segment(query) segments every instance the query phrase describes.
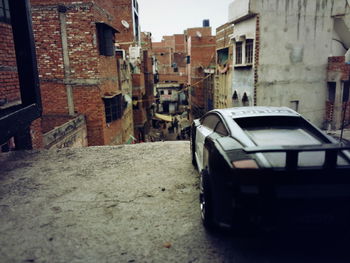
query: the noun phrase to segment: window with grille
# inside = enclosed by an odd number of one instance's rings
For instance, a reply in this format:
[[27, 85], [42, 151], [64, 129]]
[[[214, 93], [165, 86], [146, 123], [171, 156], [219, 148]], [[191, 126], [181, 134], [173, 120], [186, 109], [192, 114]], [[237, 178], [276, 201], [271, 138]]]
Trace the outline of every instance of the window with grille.
[[109, 123], [110, 123], [121, 118], [123, 114], [123, 108], [124, 103], [123, 102], [123, 98], [122, 93], [111, 98], [104, 98], [105, 110], [106, 122]]
[[236, 42], [236, 57], [235, 64], [242, 64], [242, 42]]
[[8, 0], [0, 0], [0, 22], [11, 23], [10, 19], [10, 15], [9, 4]]
[[245, 60], [246, 64], [250, 64], [253, 63], [253, 41], [252, 39], [248, 39], [246, 40], [245, 51]]

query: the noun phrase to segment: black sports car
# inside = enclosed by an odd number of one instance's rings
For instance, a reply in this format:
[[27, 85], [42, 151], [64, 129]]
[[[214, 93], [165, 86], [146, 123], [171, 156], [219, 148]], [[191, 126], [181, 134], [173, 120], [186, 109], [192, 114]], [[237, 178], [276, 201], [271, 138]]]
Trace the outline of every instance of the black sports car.
[[334, 217], [347, 218], [350, 210], [350, 147], [343, 147], [334, 139], [326, 135], [296, 112], [286, 107], [244, 107], [212, 110], [199, 119], [194, 120], [191, 129], [191, 147], [192, 161], [200, 173], [200, 204], [202, 220], [205, 227], [211, 228], [215, 226], [226, 227], [237, 227], [247, 223], [253, 223], [260, 224], [264, 222], [274, 223], [278, 221], [309, 223], [332, 220]]

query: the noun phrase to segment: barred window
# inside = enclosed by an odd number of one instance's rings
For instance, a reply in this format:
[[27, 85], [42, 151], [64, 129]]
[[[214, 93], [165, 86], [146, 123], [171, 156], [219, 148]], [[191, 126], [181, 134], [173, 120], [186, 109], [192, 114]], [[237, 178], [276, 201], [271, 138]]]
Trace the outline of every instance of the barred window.
[[236, 64], [242, 64], [242, 42], [236, 42]]
[[0, 0], [0, 22], [11, 23], [10, 19], [10, 15], [9, 4], [8, 0]]
[[112, 121], [117, 120], [121, 118], [123, 114], [123, 98], [122, 93], [111, 98], [103, 98], [103, 99], [105, 106], [105, 111], [106, 121], [107, 123], [111, 123]]
[[248, 65], [249, 64], [253, 63], [253, 41], [252, 39], [248, 39], [246, 40], [245, 51], [245, 61]]

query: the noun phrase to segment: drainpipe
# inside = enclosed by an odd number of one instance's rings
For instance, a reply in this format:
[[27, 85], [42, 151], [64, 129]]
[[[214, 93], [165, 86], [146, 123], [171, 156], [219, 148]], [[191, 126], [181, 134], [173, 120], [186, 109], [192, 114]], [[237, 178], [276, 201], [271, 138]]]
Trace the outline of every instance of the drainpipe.
[[[69, 57], [68, 50], [67, 29], [66, 26], [66, 13], [67, 9], [64, 5], [59, 5], [58, 8], [60, 24], [60, 28], [62, 45], [63, 56], [64, 70], [64, 80], [68, 80], [70, 77], [71, 73]], [[68, 84], [66, 84], [66, 93], [67, 97], [68, 111], [70, 116], [74, 116], [75, 113], [74, 108], [74, 103], [72, 86]]]

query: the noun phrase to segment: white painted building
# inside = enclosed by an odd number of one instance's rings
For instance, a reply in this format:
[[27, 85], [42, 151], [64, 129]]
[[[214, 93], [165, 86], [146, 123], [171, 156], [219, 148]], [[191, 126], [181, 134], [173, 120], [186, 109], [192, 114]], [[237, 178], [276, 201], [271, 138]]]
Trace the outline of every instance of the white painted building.
[[[325, 105], [328, 98], [327, 71], [328, 57], [337, 56], [345, 56], [350, 47], [350, 0], [234, 0], [229, 7], [229, 22], [234, 22], [234, 32], [232, 36], [233, 52], [232, 96], [233, 105], [256, 105], [285, 106], [293, 108], [319, 126], [324, 126]], [[342, 91], [343, 83], [337, 83], [338, 90]], [[346, 55], [348, 60], [350, 55]]]

